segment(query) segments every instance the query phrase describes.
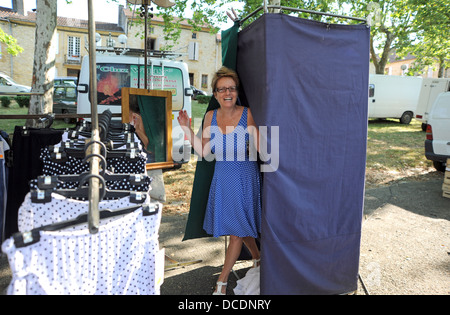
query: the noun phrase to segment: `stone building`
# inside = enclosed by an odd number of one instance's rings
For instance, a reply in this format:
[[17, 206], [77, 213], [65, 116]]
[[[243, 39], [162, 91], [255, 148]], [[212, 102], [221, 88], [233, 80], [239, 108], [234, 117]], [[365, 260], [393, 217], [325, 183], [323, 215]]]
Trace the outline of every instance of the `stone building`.
[[[405, 75], [408, 71], [414, 64], [416, 57], [410, 54], [403, 58], [399, 59], [394, 51], [389, 57], [389, 60], [387, 66], [386, 64], [385, 73], [387, 75]], [[425, 78], [438, 78], [438, 65], [436, 64], [434, 68], [432, 67], [427, 67], [424, 72], [421, 76]], [[450, 78], [450, 69], [444, 69], [443, 78]]]
[[[191, 84], [211, 94], [210, 84], [214, 73], [221, 65], [221, 48], [220, 35], [211, 33], [211, 26], [205, 25], [198, 31], [194, 31], [186, 20], [180, 21], [181, 29], [180, 39], [175, 43], [164, 41], [163, 22], [161, 18], [155, 17], [149, 19], [148, 34], [148, 43], [151, 49], [158, 50], [171, 45], [173, 50], [183, 55], [178, 59], [187, 62]], [[0, 45], [0, 71], [8, 75], [20, 84], [31, 86], [34, 56], [36, 12], [24, 12], [22, 0], [13, 0], [14, 9], [0, 7], [0, 28], [7, 34], [11, 35], [17, 39], [18, 45], [24, 48], [23, 52], [14, 57], [7, 53], [5, 44]], [[77, 76], [80, 70], [82, 57], [88, 54], [88, 21], [73, 18], [57, 17], [57, 31], [55, 43], [56, 48], [55, 76]], [[113, 40], [116, 46], [134, 48], [144, 48], [144, 28], [143, 23], [136, 23], [140, 18], [138, 14], [118, 5], [118, 23], [96, 22], [96, 31], [101, 37], [98, 46], [106, 46], [109, 40]], [[121, 44], [118, 39], [120, 35], [127, 35], [127, 44]]]

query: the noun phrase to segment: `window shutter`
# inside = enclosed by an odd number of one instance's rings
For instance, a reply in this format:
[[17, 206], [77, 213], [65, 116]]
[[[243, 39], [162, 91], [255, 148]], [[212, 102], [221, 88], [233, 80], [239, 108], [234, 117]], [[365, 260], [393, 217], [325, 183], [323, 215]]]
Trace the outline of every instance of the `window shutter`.
[[189, 60], [198, 60], [199, 54], [198, 43], [196, 42], [190, 42], [188, 48], [188, 52]]

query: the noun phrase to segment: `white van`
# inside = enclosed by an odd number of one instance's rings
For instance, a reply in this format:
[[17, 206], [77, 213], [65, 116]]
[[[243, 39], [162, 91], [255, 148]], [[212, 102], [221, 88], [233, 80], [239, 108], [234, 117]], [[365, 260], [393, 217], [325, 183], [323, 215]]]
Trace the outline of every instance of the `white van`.
[[423, 81], [415, 118], [422, 122], [422, 130], [425, 131], [430, 111], [436, 99], [439, 94], [445, 92], [450, 91], [450, 78], [437, 78], [439, 79], [431, 78], [424, 78]]
[[[113, 113], [121, 113], [121, 91], [122, 87], [145, 88], [145, 77], [143, 51], [136, 49], [132, 49], [125, 53], [117, 54], [108, 50], [96, 54], [97, 72], [97, 92], [98, 114], [108, 109]], [[170, 90], [172, 94], [172, 138], [173, 148], [172, 155], [176, 164], [187, 163], [190, 159], [191, 149], [190, 145], [185, 145], [184, 133], [179, 131], [178, 114], [181, 109], [186, 110], [191, 118], [191, 100], [192, 90], [189, 81], [188, 67], [185, 63], [169, 59], [161, 55], [161, 57], [148, 58], [148, 88], [155, 90]], [[90, 114], [91, 108], [89, 97], [89, 56], [85, 56], [82, 61], [81, 69], [78, 84], [78, 101], [77, 114]]]
[[434, 104], [433, 105], [429, 115], [427, 129], [425, 145], [425, 155], [428, 160], [432, 160], [435, 167], [438, 171], [445, 171], [445, 167], [447, 159], [450, 158], [450, 92], [446, 92], [438, 95]]
[[370, 75], [369, 80], [369, 118], [398, 118], [402, 124], [409, 124], [414, 117], [414, 113], [416, 112], [420, 92], [422, 84], [422, 78], [418, 77], [399, 76], [379, 75]]

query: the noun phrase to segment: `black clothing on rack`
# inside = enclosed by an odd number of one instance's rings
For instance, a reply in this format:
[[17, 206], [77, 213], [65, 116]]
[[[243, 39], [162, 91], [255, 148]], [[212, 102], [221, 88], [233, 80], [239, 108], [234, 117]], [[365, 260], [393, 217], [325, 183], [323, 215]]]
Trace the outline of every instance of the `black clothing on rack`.
[[17, 218], [18, 210], [26, 195], [30, 191], [29, 186], [29, 181], [36, 178], [42, 174], [42, 162], [40, 159], [41, 149], [57, 143], [61, 141], [64, 129], [57, 129], [45, 128], [41, 129], [16, 126], [14, 132], [12, 144], [13, 160], [13, 164], [9, 173], [7, 203], [5, 221], [5, 238], [12, 236], [12, 234], [18, 231], [17, 224]]

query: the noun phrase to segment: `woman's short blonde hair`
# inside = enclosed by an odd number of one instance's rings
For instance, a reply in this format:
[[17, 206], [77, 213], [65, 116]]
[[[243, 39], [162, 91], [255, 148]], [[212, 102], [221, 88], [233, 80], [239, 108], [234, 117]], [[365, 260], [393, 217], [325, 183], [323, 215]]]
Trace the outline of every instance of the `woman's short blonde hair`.
[[223, 66], [214, 74], [211, 85], [214, 93], [216, 91], [216, 87], [218, 80], [224, 77], [228, 77], [233, 79], [235, 83], [237, 88], [239, 88], [239, 79], [237, 74], [235, 71], [224, 66]]

